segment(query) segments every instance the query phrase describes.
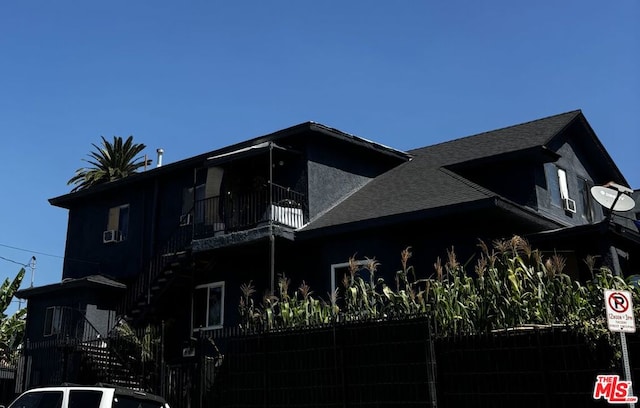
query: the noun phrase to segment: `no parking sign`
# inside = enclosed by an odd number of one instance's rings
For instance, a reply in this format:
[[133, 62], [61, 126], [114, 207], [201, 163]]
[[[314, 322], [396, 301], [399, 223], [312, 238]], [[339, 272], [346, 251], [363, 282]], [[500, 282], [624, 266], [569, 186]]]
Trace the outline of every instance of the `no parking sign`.
[[620, 290], [604, 290], [604, 296], [608, 326], [610, 331], [614, 332], [635, 333], [636, 329], [633, 311], [632, 297], [631, 292]]

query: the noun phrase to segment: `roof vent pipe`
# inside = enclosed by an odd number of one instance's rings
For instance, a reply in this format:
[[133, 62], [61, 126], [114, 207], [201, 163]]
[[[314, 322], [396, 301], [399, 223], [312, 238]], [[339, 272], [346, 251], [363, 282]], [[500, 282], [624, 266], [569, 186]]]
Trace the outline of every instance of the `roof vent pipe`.
[[157, 163], [156, 167], [161, 167], [162, 165], [162, 159], [164, 151], [162, 148], [159, 148], [156, 150], [157, 154]]

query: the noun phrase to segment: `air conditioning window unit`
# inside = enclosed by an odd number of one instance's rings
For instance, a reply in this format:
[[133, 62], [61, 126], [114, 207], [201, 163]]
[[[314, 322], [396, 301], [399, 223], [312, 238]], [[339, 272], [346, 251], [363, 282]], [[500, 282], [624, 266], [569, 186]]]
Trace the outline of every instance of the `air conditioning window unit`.
[[192, 224], [192, 214], [188, 213], [189, 214], [182, 214], [180, 217], [180, 226], [184, 226]]
[[563, 206], [564, 210], [568, 211], [572, 213], [576, 213], [576, 205], [575, 201], [569, 198], [564, 198], [563, 201]]
[[184, 347], [182, 351], [182, 356], [185, 357], [194, 357], [195, 355], [195, 348], [191, 347]]
[[122, 236], [121, 231], [115, 230], [107, 230], [103, 232], [103, 243], [111, 243], [118, 242], [122, 241]]

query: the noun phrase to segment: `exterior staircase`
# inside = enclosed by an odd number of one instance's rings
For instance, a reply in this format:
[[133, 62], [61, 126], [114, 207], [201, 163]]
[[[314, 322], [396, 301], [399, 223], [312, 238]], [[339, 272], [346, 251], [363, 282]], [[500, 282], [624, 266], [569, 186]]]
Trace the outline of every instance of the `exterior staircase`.
[[136, 280], [128, 285], [127, 292], [119, 308], [119, 313], [135, 325], [139, 323], [144, 323], [147, 318], [152, 315], [160, 303], [159, 301], [167, 292], [171, 288], [182, 287], [190, 282], [191, 256], [190, 246], [193, 236], [193, 224], [178, 226], [171, 236], [151, 260], [146, 270], [139, 275]]
[[96, 378], [96, 382], [102, 382], [129, 388], [134, 390], [145, 391], [144, 382], [128, 368], [117, 354], [109, 347], [108, 343], [103, 340], [98, 339], [97, 341], [82, 343], [79, 348], [82, 353], [83, 362], [93, 373]]

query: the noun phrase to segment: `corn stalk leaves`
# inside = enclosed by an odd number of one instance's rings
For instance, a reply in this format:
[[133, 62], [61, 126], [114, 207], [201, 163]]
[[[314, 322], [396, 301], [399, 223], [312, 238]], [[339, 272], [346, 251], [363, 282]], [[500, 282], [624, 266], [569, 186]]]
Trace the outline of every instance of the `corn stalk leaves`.
[[416, 271], [406, 263], [411, 256], [409, 248], [401, 252], [402, 269], [395, 273], [395, 290], [380, 277], [375, 277], [379, 264], [373, 259], [361, 266], [356, 265], [355, 259], [349, 259], [351, 267], [342, 282], [343, 287], [334, 289], [330, 295], [330, 302], [312, 297], [308, 285], [304, 284], [295, 292], [289, 293], [289, 280], [283, 276], [279, 281], [280, 297], [263, 302], [262, 307], [256, 307], [251, 296], [255, 291], [251, 283], [242, 286], [243, 294], [239, 309], [243, 328], [253, 330], [269, 330], [326, 324], [334, 322], [408, 317], [427, 314], [432, 317], [436, 334], [440, 336], [485, 332], [529, 325], [562, 325], [581, 333], [594, 344], [601, 338], [612, 339], [606, 325], [602, 295], [605, 288], [626, 289], [633, 293], [636, 316], [640, 316], [640, 289], [613, 275], [609, 269], [590, 266], [593, 278], [584, 284], [574, 281], [563, 272], [566, 262], [556, 254], [546, 259], [540, 252], [531, 248], [526, 240], [516, 236], [509, 240], [495, 241], [491, 248], [482, 241], [479, 245], [481, 252], [473, 269], [473, 275], [468, 273], [465, 265], [458, 263], [453, 248], [447, 251], [447, 262], [443, 265], [439, 258], [434, 265], [435, 273], [427, 277], [417, 277]]

